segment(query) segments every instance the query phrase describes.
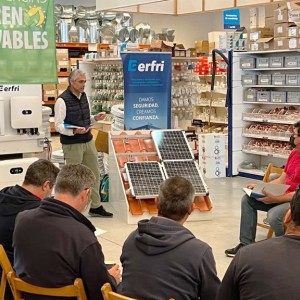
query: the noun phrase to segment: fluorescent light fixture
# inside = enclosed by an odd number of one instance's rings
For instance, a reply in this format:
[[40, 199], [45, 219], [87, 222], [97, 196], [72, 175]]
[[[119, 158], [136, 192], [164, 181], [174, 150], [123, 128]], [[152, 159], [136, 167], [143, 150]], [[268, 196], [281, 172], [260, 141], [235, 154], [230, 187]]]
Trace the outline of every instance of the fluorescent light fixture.
[[96, 0], [96, 10], [98, 11], [107, 10], [111, 10], [115, 9], [128, 7], [138, 5], [153, 3], [167, 1], [169, 0]]

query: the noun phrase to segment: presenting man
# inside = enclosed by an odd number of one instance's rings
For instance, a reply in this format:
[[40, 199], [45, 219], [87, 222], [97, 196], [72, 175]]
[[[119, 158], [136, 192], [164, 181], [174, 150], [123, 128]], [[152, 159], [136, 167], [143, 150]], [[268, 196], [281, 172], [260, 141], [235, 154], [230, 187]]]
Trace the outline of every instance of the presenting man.
[[[67, 164], [74, 163], [81, 163], [92, 170], [96, 178], [95, 186], [93, 186], [91, 196], [92, 201], [89, 213], [91, 216], [106, 217], [113, 217], [112, 213], [106, 211], [101, 204], [99, 192], [100, 184], [100, 174], [98, 162], [98, 156], [93, 137], [90, 131], [90, 125], [100, 120], [105, 117], [105, 112], [101, 112], [94, 116], [90, 116], [90, 106], [85, 92], [84, 92], [86, 80], [85, 74], [79, 69], [72, 71], [69, 77], [69, 88], [60, 95], [55, 104], [55, 129], [61, 134], [60, 139], [65, 159]], [[75, 128], [66, 128], [67, 124]]]
[[[114, 265], [108, 272], [104, 263], [104, 258], [101, 247], [94, 233], [96, 227], [81, 213], [88, 207], [91, 188], [95, 183], [95, 177], [90, 169], [81, 164], [69, 164], [62, 168], [57, 178], [54, 198], [44, 199], [38, 208], [20, 213], [17, 218], [13, 239], [15, 254], [15, 261], [14, 268], [18, 276], [28, 283], [46, 287], [59, 287], [72, 284], [76, 278], [82, 278], [88, 300], [103, 300], [101, 288], [104, 283], [109, 282], [114, 288], [119, 283], [120, 277], [119, 265]], [[27, 295], [26, 300], [36, 299]], [[39, 300], [48, 299], [38, 295]]]
[[187, 229], [183, 225], [186, 220], [193, 209], [194, 189], [191, 183], [183, 177], [171, 177], [161, 184], [157, 201], [158, 213], [158, 217], [153, 217], [149, 220], [143, 220], [138, 223], [138, 229], [131, 233], [124, 244], [121, 259], [123, 268], [122, 283], [122, 293], [127, 296], [140, 299], [154, 300], [175, 298], [173, 299], [189, 300], [200, 299], [211, 300], [215, 299], [216, 293], [220, 282], [216, 273], [215, 261], [210, 247], [206, 243], [199, 240]]
[[280, 299], [295, 300], [299, 300], [300, 290], [299, 280], [300, 266], [300, 258], [299, 254], [300, 248], [300, 194], [299, 189], [294, 195], [289, 208], [284, 218], [284, 224], [286, 228], [284, 236], [273, 238], [256, 243], [240, 249], [235, 257], [232, 261], [224, 277], [218, 292], [217, 300], [247, 300], [251, 299], [260, 300]]
[[[257, 222], [257, 210], [267, 211], [267, 218], [268, 222], [273, 229], [276, 236], [280, 236], [284, 234], [283, 227], [283, 218], [295, 193], [296, 188], [300, 183], [300, 121], [294, 124], [293, 134], [290, 139], [290, 143], [294, 149], [290, 154], [283, 172], [280, 177], [272, 181], [272, 183], [285, 184], [290, 186], [285, 194], [278, 196], [274, 196], [269, 193], [265, 193], [265, 197], [255, 199], [246, 195], [242, 198], [241, 209], [240, 234], [240, 243], [234, 248], [225, 250], [225, 254], [230, 257], [235, 256], [239, 249], [247, 245], [255, 242]], [[246, 187], [253, 189], [255, 185], [251, 184]]]

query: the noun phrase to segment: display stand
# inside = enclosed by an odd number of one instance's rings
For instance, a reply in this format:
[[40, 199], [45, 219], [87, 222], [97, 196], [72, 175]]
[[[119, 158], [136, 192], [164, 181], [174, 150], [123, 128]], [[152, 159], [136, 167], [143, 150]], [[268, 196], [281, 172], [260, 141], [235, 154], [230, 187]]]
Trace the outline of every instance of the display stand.
[[[129, 183], [125, 171], [125, 166], [126, 162], [148, 161], [154, 161], [158, 162], [159, 158], [150, 131], [128, 131], [116, 132], [118, 131], [109, 133], [109, 178], [110, 182], [109, 195], [110, 202], [117, 214], [129, 224], [135, 224], [139, 221], [157, 215], [157, 209], [155, 203], [155, 198], [137, 199], [133, 197], [129, 189]], [[212, 202], [210, 196], [196, 196], [194, 202], [194, 209], [187, 221], [212, 220]]]

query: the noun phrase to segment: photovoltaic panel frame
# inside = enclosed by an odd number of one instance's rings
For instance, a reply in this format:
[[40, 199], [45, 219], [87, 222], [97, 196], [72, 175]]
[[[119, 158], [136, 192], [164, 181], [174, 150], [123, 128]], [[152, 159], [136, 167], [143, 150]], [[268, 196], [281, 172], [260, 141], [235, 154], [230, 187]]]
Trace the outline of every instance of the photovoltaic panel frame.
[[160, 159], [164, 161], [169, 160], [185, 160], [189, 159], [194, 160], [194, 155], [190, 147], [187, 139], [184, 132], [181, 130], [155, 130], [151, 132], [151, 134], [157, 151]]
[[195, 195], [199, 196], [208, 195], [208, 189], [204, 181], [199, 168], [196, 162], [192, 160], [175, 160], [171, 161], [166, 161], [162, 162], [163, 169], [167, 178], [175, 176], [180, 176], [185, 178], [191, 182], [195, 189]]
[[165, 179], [164, 173], [163, 173], [161, 165], [157, 162], [127, 162], [125, 166], [126, 172], [128, 179], [132, 195], [138, 199], [153, 198], [158, 197], [159, 186]]

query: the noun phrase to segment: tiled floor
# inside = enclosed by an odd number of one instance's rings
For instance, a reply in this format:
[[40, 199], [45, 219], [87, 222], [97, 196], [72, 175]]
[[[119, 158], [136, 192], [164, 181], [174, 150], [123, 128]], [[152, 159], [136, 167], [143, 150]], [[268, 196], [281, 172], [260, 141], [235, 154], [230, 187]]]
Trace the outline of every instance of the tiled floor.
[[[212, 247], [216, 262], [219, 277], [222, 278], [231, 260], [231, 259], [225, 256], [224, 251], [227, 248], [235, 247], [238, 243], [240, 212], [240, 200], [243, 194], [242, 188], [247, 182], [248, 184], [250, 179], [238, 177], [219, 179], [206, 179], [213, 202], [213, 219], [210, 221], [186, 222], [185, 225], [198, 238], [206, 242]], [[88, 217], [97, 228], [107, 231], [98, 237], [99, 241], [102, 246], [106, 261], [118, 261], [122, 250], [122, 246], [129, 233], [135, 229], [136, 225], [127, 225], [115, 210], [111, 207], [109, 203], [104, 203], [105, 208], [115, 214], [112, 219], [108, 219], [93, 217]], [[262, 228], [258, 228], [257, 233], [257, 240], [265, 239], [268, 230]], [[59, 140], [57, 136], [52, 136], [52, 146], [55, 151], [60, 148]], [[264, 212], [259, 217], [261, 218], [264, 216]]]

